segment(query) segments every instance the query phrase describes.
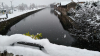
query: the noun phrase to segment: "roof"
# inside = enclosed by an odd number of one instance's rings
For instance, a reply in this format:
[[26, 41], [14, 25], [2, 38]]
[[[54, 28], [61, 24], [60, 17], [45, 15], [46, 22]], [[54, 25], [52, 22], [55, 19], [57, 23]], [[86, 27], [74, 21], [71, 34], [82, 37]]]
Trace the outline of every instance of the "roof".
[[68, 1], [63, 1], [62, 0], [61, 5], [66, 5], [70, 3], [72, 1], [70, 0]]
[[89, 1], [87, 2], [94, 1], [99, 1], [97, 0], [74, 0], [74, 2], [86, 2]]
[[[62, 6], [63, 5], [66, 5], [70, 3], [71, 2], [73, 1], [71, 0], [68, 0], [60, 2]], [[84, 2], [89, 1], [87, 2], [94, 1], [99, 1], [97, 0], [72, 0], [75, 2]]]

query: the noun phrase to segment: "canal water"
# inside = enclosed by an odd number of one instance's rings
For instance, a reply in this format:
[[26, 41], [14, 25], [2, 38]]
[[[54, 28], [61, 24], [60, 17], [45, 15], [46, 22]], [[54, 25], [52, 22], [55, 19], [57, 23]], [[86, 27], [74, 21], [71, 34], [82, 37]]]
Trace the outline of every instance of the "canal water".
[[44, 9], [40, 11], [25, 18], [16, 24], [11, 27], [9, 31], [8, 31], [6, 35], [19, 34], [23, 34], [29, 32], [31, 34], [35, 34], [36, 35], [38, 33], [42, 33], [43, 37], [41, 38], [45, 38], [49, 39], [49, 41], [56, 44], [63, 45], [71, 46], [72, 44], [75, 40], [72, 36], [70, 36], [69, 32], [65, 30], [64, 29], [61, 24], [61, 23], [58, 18], [59, 17], [55, 16], [52, 10], [53, 9], [48, 8], [46, 9]]
[[40, 11], [30, 15], [30, 16], [27, 17], [17, 23], [11, 27], [10, 28], [10, 29], [5, 32], [5, 35], [20, 34], [24, 34], [29, 32], [30, 34], [34, 34], [36, 35], [38, 33], [42, 33], [42, 35], [41, 39], [45, 38], [49, 39], [50, 42], [53, 43], [60, 45], [71, 46], [80, 48], [85, 49], [100, 51], [100, 47], [97, 42], [97, 45], [95, 42], [95, 44], [91, 42], [91, 43], [86, 42], [88, 41], [82, 40], [80, 39], [82, 38], [77, 39], [77, 37], [73, 37], [70, 35], [70, 31], [67, 30], [70, 29], [71, 24], [67, 21], [66, 20], [66, 19], [61, 16], [57, 16], [54, 14], [54, 10], [50, 9], [51, 8], [47, 8], [45, 9], [44, 9]]

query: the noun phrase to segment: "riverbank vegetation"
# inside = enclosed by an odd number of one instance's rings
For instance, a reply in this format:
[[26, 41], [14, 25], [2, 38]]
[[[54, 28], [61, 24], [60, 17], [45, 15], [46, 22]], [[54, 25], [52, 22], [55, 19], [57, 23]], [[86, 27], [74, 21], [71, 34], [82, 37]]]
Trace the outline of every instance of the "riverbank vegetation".
[[89, 48], [94, 48], [96, 50], [100, 50], [100, 47], [97, 46], [100, 45], [100, 6], [99, 2], [88, 2], [81, 4], [77, 4], [76, 9], [71, 8], [68, 12], [68, 15], [71, 19], [72, 17], [77, 24], [78, 24], [79, 28], [74, 28], [74, 27], [70, 29], [69, 30], [71, 35], [75, 37], [79, 40], [83, 42], [84, 43], [88, 43], [85, 45], [90, 45]]
[[[78, 6], [76, 7], [76, 9], [71, 8], [70, 11], [67, 12], [70, 14], [69, 17], [73, 18], [76, 23], [78, 24], [79, 27], [81, 28], [77, 29], [78, 31], [76, 31], [78, 34], [73, 34], [73, 35], [78, 35], [81, 36], [81, 37], [84, 36], [85, 39], [88, 39], [89, 37], [92, 38], [92, 37], [97, 37], [97, 39], [99, 39], [98, 34], [100, 32], [100, 29], [99, 28], [100, 28], [100, 17], [99, 16], [100, 16], [99, 12], [100, 12], [100, 5], [97, 4], [97, 2], [91, 2], [92, 3], [78, 4]], [[95, 4], [95, 5], [94, 4]], [[75, 30], [75, 29], [74, 30]], [[75, 32], [75, 31], [74, 32]]]
[[[59, 18], [61, 18], [60, 20], [64, 22], [62, 23], [64, 23], [67, 29], [70, 33], [71, 36], [75, 37], [76, 40], [77, 38], [78, 44], [77, 42], [78, 46], [75, 47], [80, 47], [88, 49], [92, 50], [91, 49], [100, 51], [100, 46], [99, 48], [100, 42], [100, 1], [94, 2], [95, 1], [90, 1], [88, 2], [80, 2], [76, 3], [78, 2], [74, 3], [78, 5], [74, 5], [74, 7], [72, 6], [71, 8], [70, 4], [71, 4], [74, 2], [70, 2], [69, 4], [64, 3], [64, 5], [62, 5], [59, 3], [55, 5], [55, 10], [59, 11], [61, 14], [61, 15], [55, 11], [58, 15]], [[67, 22], [68, 20], [71, 24], [68, 25], [72, 27], [67, 28], [68, 26], [67, 27], [68, 22]], [[65, 19], [63, 20], [62, 17], [63, 19], [65, 16]], [[66, 10], [69, 9], [71, 10]]]
[[37, 35], [35, 35], [31, 34], [33, 35], [29, 34], [29, 32], [25, 34], [22, 35], [28, 36], [34, 39], [40, 39], [41, 36], [42, 38], [42, 33], [37, 33]]

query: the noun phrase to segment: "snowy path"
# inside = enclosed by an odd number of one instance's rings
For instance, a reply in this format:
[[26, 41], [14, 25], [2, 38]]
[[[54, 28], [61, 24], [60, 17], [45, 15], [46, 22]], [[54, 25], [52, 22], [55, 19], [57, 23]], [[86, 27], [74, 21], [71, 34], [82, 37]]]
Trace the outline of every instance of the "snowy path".
[[[10, 19], [21, 15], [29, 12], [38, 10], [44, 8], [42, 7], [40, 8], [35, 8], [31, 10], [20, 11], [16, 11], [12, 13], [14, 14], [8, 14], [8, 18], [6, 19], [1, 19], [0, 22], [5, 21]], [[6, 14], [2, 15], [1, 14], [0, 18], [6, 18]]]
[[[4, 36], [0, 35], [0, 50], [2, 53], [5, 49], [6, 51], [7, 49], [8, 53], [13, 53], [15, 55], [32, 56], [100, 56], [100, 52], [87, 50], [86, 49], [82, 49], [71, 47], [60, 45], [50, 43], [48, 39], [45, 39], [35, 40], [27, 36], [25, 36], [21, 34], [16, 34], [14, 35], [8, 36]], [[28, 47], [16, 46], [10, 46], [10, 44], [17, 42], [18, 42], [21, 41], [35, 43], [39, 44], [45, 48], [43, 49], [47, 52], [41, 51], [41, 50]]]

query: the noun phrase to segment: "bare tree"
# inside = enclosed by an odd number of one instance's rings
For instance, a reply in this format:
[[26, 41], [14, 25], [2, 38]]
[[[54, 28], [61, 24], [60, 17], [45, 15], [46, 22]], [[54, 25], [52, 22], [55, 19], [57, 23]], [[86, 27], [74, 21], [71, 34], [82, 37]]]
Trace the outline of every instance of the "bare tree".
[[54, 7], [56, 3], [52, 3], [51, 5], [50, 3], [50, 7], [53, 8], [54, 8]]
[[35, 7], [35, 4], [33, 3], [32, 3], [29, 8], [32, 9], [36, 8]]
[[18, 9], [23, 11], [24, 10], [28, 9], [28, 6], [25, 4], [23, 3], [19, 5], [18, 8]]
[[9, 9], [9, 6], [8, 5], [4, 5], [5, 10], [6, 9]]

